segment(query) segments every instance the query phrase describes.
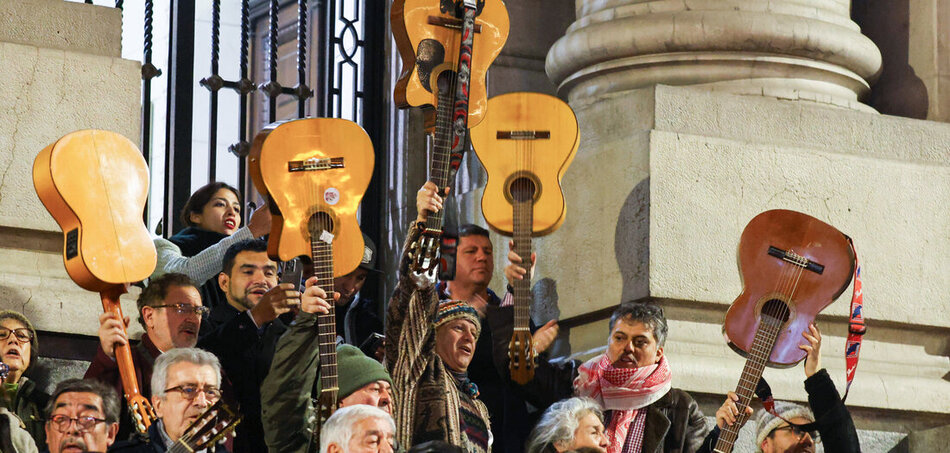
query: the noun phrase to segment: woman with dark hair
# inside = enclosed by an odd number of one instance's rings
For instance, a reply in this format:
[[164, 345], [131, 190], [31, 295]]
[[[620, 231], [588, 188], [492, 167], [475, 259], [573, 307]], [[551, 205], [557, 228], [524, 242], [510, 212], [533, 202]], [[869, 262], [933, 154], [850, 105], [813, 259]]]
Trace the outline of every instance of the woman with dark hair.
[[45, 445], [44, 416], [43, 412], [50, 396], [39, 388], [35, 382], [23, 375], [36, 360], [38, 353], [36, 332], [29, 320], [19, 312], [4, 310], [0, 312], [0, 352], [3, 364], [9, 369], [0, 389], [0, 407], [4, 407], [19, 417], [27, 430], [38, 445]]
[[[187, 226], [169, 239], [159, 238], [154, 240], [158, 254], [158, 262], [152, 278], [171, 272], [183, 273], [199, 284], [204, 306], [212, 309], [228, 303], [217, 282], [217, 275], [221, 272], [224, 253], [233, 244], [243, 240], [261, 237], [270, 232], [271, 216], [264, 205], [254, 211], [246, 227], [241, 227], [242, 199], [236, 188], [222, 182], [215, 182], [205, 185], [194, 192], [182, 209], [181, 220]], [[206, 327], [203, 322], [202, 331]]]

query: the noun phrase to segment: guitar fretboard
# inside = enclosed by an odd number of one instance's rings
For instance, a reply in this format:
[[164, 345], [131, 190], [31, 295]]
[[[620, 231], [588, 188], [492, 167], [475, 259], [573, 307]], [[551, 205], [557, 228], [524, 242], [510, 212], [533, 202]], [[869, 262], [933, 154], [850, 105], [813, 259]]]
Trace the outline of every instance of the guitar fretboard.
[[321, 388], [321, 394], [331, 394], [332, 401], [336, 401], [336, 396], [338, 387], [337, 372], [336, 347], [337, 338], [336, 327], [335, 304], [331, 298], [334, 291], [333, 264], [333, 254], [332, 239], [324, 240], [319, 237], [311, 237], [311, 247], [314, 276], [318, 279], [317, 285], [327, 293], [330, 307], [328, 314], [319, 314], [317, 318]]
[[513, 282], [514, 326], [515, 331], [529, 331], [530, 309], [532, 300], [531, 289], [531, 274], [532, 264], [530, 259], [532, 251], [533, 207], [533, 199], [529, 197], [526, 201], [513, 200], [513, 234], [514, 250], [522, 259], [521, 266], [525, 268], [527, 272], [524, 278]]
[[735, 423], [722, 429], [715, 447], [713, 451], [717, 453], [730, 453], [738, 436], [739, 431], [748, 418], [744, 409], [750, 405], [755, 390], [770, 356], [783, 322], [782, 320], [768, 315], [763, 314], [745, 365], [735, 392], [740, 400], [736, 403], [740, 413]]

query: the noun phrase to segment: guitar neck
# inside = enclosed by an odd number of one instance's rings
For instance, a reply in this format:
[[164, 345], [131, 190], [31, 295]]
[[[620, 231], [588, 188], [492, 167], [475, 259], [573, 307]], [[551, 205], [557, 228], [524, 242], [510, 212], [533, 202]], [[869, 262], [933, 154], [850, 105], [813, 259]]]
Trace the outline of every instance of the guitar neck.
[[[127, 399], [131, 397], [141, 395], [129, 346], [127, 345], [115, 345], [114, 352], [119, 370], [124, 392]], [[100, 293], [100, 296], [104, 311], [108, 313], [113, 313], [119, 320], [124, 319], [120, 303], [120, 296], [126, 292], [126, 287], [123, 285], [117, 285], [108, 290]]]
[[529, 331], [530, 309], [532, 300], [531, 287], [531, 274], [532, 264], [530, 259], [532, 251], [533, 210], [534, 206], [533, 201], [530, 197], [527, 201], [513, 200], [513, 234], [514, 250], [522, 259], [521, 266], [525, 268], [527, 272], [523, 279], [513, 281], [514, 327], [515, 331], [522, 330]]
[[745, 412], [745, 408], [750, 405], [754, 393], [773, 348], [782, 325], [782, 320], [763, 315], [757, 331], [744, 368], [735, 392], [740, 400], [736, 403], [741, 415], [737, 416], [737, 422], [730, 426], [726, 426], [721, 432], [716, 445], [713, 451], [717, 453], [730, 453], [739, 435], [739, 431], [749, 416]]
[[328, 313], [318, 315], [317, 320], [320, 368], [321, 389], [323, 394], [331, 394], [334, 402], [338, 388], [337, 371], [336, 348], [337, 339], [335, 305], [332, 300], [332, 295], [334, 291], [334, 285], [333, 252], [332, 241], [325, 241], [318, 238], [311, 238], [313, 274], [318, 280], [317, 285], [324, 290], [331, 299]]
[[[459, 167], [465, 150], [469, 108], [469, 86], [471, 78], [471, 66], [473, 47], [475, 8], [466, 2], [463, 8], [464, 14], [462, 21], [460, 50], [453, 83], [449, 90], [439, 88], [436, 124], [433, 151], [431, 162], [431, 179], [439, 189], [440, 195], [444, 194], [445, 188], [450, 186]], [[427, 228], [441, 231], [443, 223], [442, 211], [428, 215]]]

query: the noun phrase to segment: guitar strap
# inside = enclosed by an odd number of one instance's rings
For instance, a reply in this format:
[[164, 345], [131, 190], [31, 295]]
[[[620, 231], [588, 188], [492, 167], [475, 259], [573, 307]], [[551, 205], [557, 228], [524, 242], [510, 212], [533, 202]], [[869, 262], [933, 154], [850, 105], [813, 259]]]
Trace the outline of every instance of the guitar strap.
[[[841, 403], [846, 400], [856, 371], [862, 339], [867, 331], [867, 327], [863, 315], [863, 289], [861, 277], [861, 269], [857, 254], [852, 239], [846, 236], [855, 258], [855, 270], [853, 276], [853, 291], [849, 319], [849, 331], [846, 342], [845, 354], [846, 362], [846, 391]], [[770, 387], [763, 376], [758, 383], [755, 393], [763, 403], [763, 407], [771, 414], [794, 426], [806, 431], [817, 429], [818, 421], [807, 424], [795, 424], [784, 418], [775, 411], [775, 402], [772, 396]]]

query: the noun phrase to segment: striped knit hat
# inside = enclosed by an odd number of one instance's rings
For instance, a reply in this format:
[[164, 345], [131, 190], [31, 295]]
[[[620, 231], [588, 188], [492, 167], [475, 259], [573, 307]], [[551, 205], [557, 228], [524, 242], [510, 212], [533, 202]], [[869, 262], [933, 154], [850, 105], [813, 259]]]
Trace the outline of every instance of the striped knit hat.
[[481, 326], [479, 317], [477, 311], [465, 301], [455, 300], [444, 300], [439, 303], [438, 312], [433, 327], [436, 331], [440, 326], [457, 319], [464, 319], [469, 321], [476, 326], [476, 339], [479, 335]]

